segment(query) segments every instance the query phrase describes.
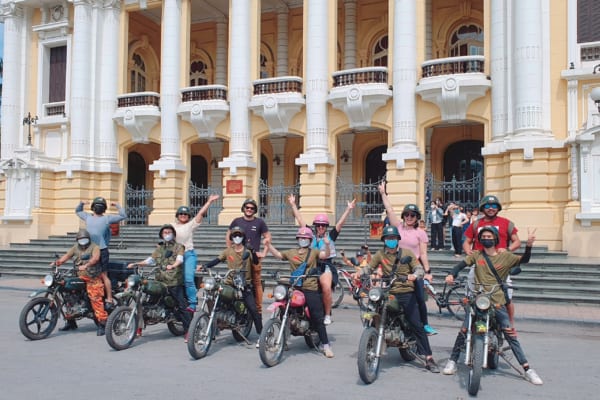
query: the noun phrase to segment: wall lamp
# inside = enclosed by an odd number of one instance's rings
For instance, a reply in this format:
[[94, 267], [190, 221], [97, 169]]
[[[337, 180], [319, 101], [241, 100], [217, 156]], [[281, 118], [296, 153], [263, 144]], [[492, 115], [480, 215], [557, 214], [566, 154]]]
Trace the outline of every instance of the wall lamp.
[[344, 150], [339, 158], [345, 162], [349, 162], [348, 161], [350, 157], [347, 151], [348, 150]]
[[279, 155], [275, 155], [274, 159], [273, 157], [273, 162], [277, 165], [279, 166], [281, 163], [281, 159]]
[[36, 125], [38, 120], [38, 116], [37, 115], [33, 117], [32, 117], [30, 112], [28, 112], [28, 116], [23, 119], [23, 125], [28, 125], [28, 129], [27, 146], [32, 146], [31, 125]]

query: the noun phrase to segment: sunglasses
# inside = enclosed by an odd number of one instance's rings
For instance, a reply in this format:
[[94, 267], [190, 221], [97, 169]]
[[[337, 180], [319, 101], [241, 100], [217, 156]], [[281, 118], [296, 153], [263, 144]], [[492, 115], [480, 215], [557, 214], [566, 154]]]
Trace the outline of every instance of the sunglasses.
[[314, 224], [315, 228], [324, 227], [326, 228], [328, 225], [324, 224]]
[[415, 213], [407, 213], [403, 214], [403, 218], [404, 217], [407, 218], [405, 217], [416, 218], [417, 216], [417, 214]]
[[232, 237], [243, 237], [243, 235], [239, 234], [236, 234], [232, 235]]
[[484, 204], [484, 209], [498, 209], [498, 205], [496, 204], [486, 204], [485, 206]]
[[189, 216], [187, 217], [191, 216], [189, 214], [181, 213], [176, 215], [177, 217], [182, 216]]
[[250, 206], [246, 206], [245, 209], [248, 210], [256, 211], [256, 208]]

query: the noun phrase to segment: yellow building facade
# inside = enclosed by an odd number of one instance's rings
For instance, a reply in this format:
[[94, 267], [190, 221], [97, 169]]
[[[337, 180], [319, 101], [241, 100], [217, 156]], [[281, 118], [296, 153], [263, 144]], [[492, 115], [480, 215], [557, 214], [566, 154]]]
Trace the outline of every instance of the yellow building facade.
[[600, 232], [600, 114], [598, 110], [600, 74], [600, 33], [592, 27], [600, 15], [600, 6], [585, 0], [182, 0], [72, 1], [3, 0], [1, 17], [5, 26], [4, 76], [0, 170], [1, 245], [73, 231], [78, 225], [73, 211], [78, 202], [100, 196], [127, 206], [131, 224], [160, 224], [172, 221], [177, 206], [200, 202], [212, 191], [223, 195], [211, 222], [225, 225], [239, 214], [243, 199], [256, 198], [269, 224], [291, 222], [285, 208], [288, 193], [297, 193], [306, 219], [325, 211], [333, 221], [351, 197], [359, 201], [350, 221], [366, 223], [382, 210], [375, 187], [384, 179], [392, 202], [398, 208], [413, 202], [424, 208], [435, 197], [473, 207], [484, 194], [496, 194], [503, 203], [502, 215], [514, 220], [524, 240], [528, 227], [537, 227], [537, 243], [574, 256], [600, 256], [592, 241]]

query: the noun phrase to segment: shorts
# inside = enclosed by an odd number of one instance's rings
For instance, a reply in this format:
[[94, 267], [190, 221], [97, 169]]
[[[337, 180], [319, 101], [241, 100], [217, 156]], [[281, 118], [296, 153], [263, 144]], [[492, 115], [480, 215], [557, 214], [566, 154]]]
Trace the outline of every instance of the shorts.
[[109, 259], [109, 252], [108, 248], [105, 248], [100, 250], [100, 264], [101, 270], [102, 272], [106, 272], [108, 271]]

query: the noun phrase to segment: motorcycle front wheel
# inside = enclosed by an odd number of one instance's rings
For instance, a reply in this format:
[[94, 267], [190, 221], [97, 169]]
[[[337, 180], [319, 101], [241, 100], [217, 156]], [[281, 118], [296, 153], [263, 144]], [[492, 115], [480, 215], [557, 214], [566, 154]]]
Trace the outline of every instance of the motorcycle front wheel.
[[277, 318], [272, 318], [265, 323], [259, 339], [259, 356], [264, 365], [268, 367], [272, 367], [280, 363], [283, 353], [287, 338], [286, 332], [283, 333], [281, 343], [275, 343], [280, 334], [282, 328], [281, 321]]
[[238, 329], [240, 330], [232, 329], [232, 334], [235, 340], [239, 342], [245, 341], [250, 334], [253, 326], [253, 322], [247, 308], [244, 313], [238, 316], [238, 322], [239, 320]]
[[138, 326], [138, 318], [137, 313], [134, 308], [126, 306], [119, 306], [109, 316], [106, 322], [105, 334], [107, 342], [112, 348], [118, 351], [129, 348], [135, 339]]
[[473, 350], [472, 364], [469, 373], [468, 386], [468, 390], [469, 394], [473, 396], [477, 395], [480, 386], [480, 382], [482, 374], [483, 367], [484, 351], [484, 337], [480, 335], [474, 336], [472, 352]]
[[377, 350], [377, 341], [378, 337], [377, 330], [372, 327], [364, 329], [360, 339], [357, 360], [358, 369], [360, 378], [364, 383], [369, 384], [373, 382], [377, 379], [380, 365], [380, 358], [376, 356]]
[[47, 338], [55, 328], [59, 317], [59, 311], [57, 306], [49, 298], [43, 297], [38, 297], [31, 300], [25, 305], [20, 314], [19, 321], [19, 325], [21, 333], [30, 340], [38, 340]]
[[189, 353], [193, 359], [200, 359], [206, 356], [212, 343], [212, 329], [209, 325], [209, 315], [205, 313], [201, 312], [195, 315], [190, 324], [188, 341], [187, 345]]

